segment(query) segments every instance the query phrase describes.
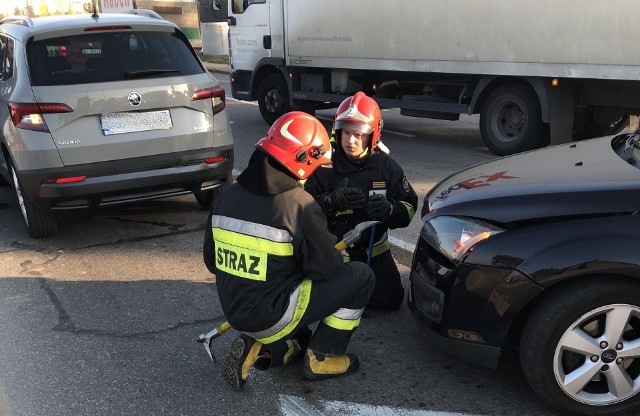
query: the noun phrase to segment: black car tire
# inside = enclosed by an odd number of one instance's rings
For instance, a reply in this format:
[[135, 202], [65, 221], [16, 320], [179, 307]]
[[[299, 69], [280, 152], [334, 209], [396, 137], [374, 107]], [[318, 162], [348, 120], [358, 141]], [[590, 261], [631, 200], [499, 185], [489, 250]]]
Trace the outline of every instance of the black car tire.
[[480, 114], [480, 130], [483, 141], [490, 151], [500, 156], [508, 155], [541, 147], [548, 137], [546, 125], [542, 121], [540, 104], [534, 91], [525, 85], [512, 83], [499, 86], [486, 97], [482, 106]]
[[28, 195], [24, 192], [15, 168], [11, 163], [10, 168], [10, 174], [13, 182], [18, 204], [20, 209], [26, 226], [30, 235], [35, 238], [47, 237], [53, 235], [57, 230], [58, 223], [56, 215], [51, 212], [42, 210], [34, 203], [30, 199]]
[[288, 88], [283, 76], [277, 73], [273, 73], [265, 77], [260, 86], [258, 96], [259, 109], [262, 116], [266, 123], [270, 125], [274, 123], [279, 117], [292, 110], [289, 101], [289, 97]]
[[217, 197], [223, 190], [227, 185], [223, 185], [218, 187], [211, 190], [199, 192], [194, 193], [195, 198], [203, 210], [209, 210], [213, 202]]
[[[640, 357], [628, 351], [630, 343], [640, 341], [640, 283], [610, 277], [594, 280], [578, 281], [559, 290], [539, 304], [527, 320], [520, 343], [520, 360], [525, 375], [533, 390], [553, 406], [569, 414], [585, 416], [606, 416], [638, 415], [640, 407], [640, 388], [633, 389], [634, 380], [637, 385], [640, 375]], [[620, 317], [627, 318], [626, 326], [619, 325]], [[613, 391], [609, 385], [609, 381], [617, 381]], [[568, 384], [575, 377], [577, 385]], [[569, 380], [564, 387], [559, 380]], [[585, 377], [578, 378], [583, 372]]]

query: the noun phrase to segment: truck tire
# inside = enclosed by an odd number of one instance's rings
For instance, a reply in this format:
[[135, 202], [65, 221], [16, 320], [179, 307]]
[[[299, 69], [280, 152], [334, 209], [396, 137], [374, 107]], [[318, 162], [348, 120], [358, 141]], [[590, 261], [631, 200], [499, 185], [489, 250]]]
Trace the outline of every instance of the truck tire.
[[578, 141], [598, 137], [613, 135], [620, 133], [623, 130], [629, 125], [630, 117], [628, 113], [624, 112], [613, 117], [608, 124], [598, 124], [591, 116], [588, 122], [579, 129], [573, 133], [573, 140]]
[[274, 73], [265, 77], [260, 86], [258, 94], [258, 101], [260, 113], [267, 124], [271, 125], [281, 116], [286, 113], [291, 111], [292, 109], [289, 103], [289, 96], [287, 84], [284, 79], [280, 74]]
[[584, 416], [607, 416], [637, 415], [640, 407], [640, 356], [636, 348], [640, 339], [640, 286], [638, 282], [607, 277], [586, 281], [582, 279], [557, 291], [540, 303], [527, 319], [520, 342], [520, 360], [525, 377], [535, 392], [553, 406], [568, 414]]
[[480, 115], [480, 130], [482, 139], [491, 152], [500, 156], [508, 155], [541, 147], [547, 137], [545, 133], [545, 126], [541, 118], [541, 108], [535, 92], [523, 84], [505, 84], [498, 87], [487, 96], [482, 105]]
[[49, 211], [41, 210], [36, 204], [32, 202], [27, 194], [23, 190], [15, 168], [12, 163], [9, 168], [19, 206], [26, 226], [30, 235], [35, 238], [47, 237], [53, 235], [57, 230], [58, 223], [56, 215]]

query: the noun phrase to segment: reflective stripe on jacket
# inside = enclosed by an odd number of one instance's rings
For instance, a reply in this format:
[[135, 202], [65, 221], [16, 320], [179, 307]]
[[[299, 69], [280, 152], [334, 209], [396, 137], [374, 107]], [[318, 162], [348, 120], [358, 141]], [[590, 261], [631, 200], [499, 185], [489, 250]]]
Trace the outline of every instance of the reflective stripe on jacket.
[[306, 307], [303, 296], [307, 297], [313, 280], [327, 280], [333, 278], [342, 264], [341, 254], [335, 249], [336, 237], [329, 233], [324, 215], [314, 199], [299, 186], [276, 195], [258, 195], [248, 191], [237, 183], [227, 188], [215, 201], [208, 219], [203, 248], [204, 261], [210, 271], [216, 275], [216, 284], [221, 305], [226, 318], [235, 329], [271, 342], [284, 336], [287, 329], [292, 329]]

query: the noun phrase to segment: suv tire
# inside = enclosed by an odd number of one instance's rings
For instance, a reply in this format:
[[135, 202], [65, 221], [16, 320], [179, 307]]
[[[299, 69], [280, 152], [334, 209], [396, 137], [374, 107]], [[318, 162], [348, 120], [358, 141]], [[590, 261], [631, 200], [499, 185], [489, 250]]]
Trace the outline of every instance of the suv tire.
[[225, 189], [227, 185], [223, 185], [211, 190], [198, 192], [194, 192], [194, 195], [197, 201], [200, 205], [203, 210], [209, 210], [213, 202], [221, 192]]
[[[563, 288], [541, 302], [528, 318], [520, 344], [520, 359], [525, 376], [534, 391], [554, 406], [569, 414], [585, 416], [619, 416], [636, 414], [640, 399], [637, 383], [640, 371], [640, 357], [629, 349], [640, 340], [640, 284], [610, 277], [587, 281], [581, 280]], [[626, 325], [620, 325], [621, 319], [626, 319]]]
[[47, 237], [54, 234], [57, 230], [58, 223], [56, 215], [51, 212], [41, 210], [36, 204], [34, 204], [24, 192], [21, 185], [14, 166], [10, 164], [10, 174], [12, 178], [18, 204], [29, 233], [31, 236], [36, 238]]

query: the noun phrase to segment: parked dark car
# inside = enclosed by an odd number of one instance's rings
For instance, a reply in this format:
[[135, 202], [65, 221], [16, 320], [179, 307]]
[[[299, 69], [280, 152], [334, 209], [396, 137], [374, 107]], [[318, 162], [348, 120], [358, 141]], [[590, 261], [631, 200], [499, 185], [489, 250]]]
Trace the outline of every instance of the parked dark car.
[[610, 138], [601, 138], [528, 152], [474, 166], [443, 180], [426, 195], [422, 215], [424, 223], [415, 251], [410, 275], [409, 306], [415, 317], [429, 328], [435, 339], [454, 355], [487, 367], [496, 367], [502, 354], [512, 349], [519, 350], [522, 369], [532, 389], [552, 406], [568, 415], [640, 415], [640, 230], [640, 134], [626, 134]]

